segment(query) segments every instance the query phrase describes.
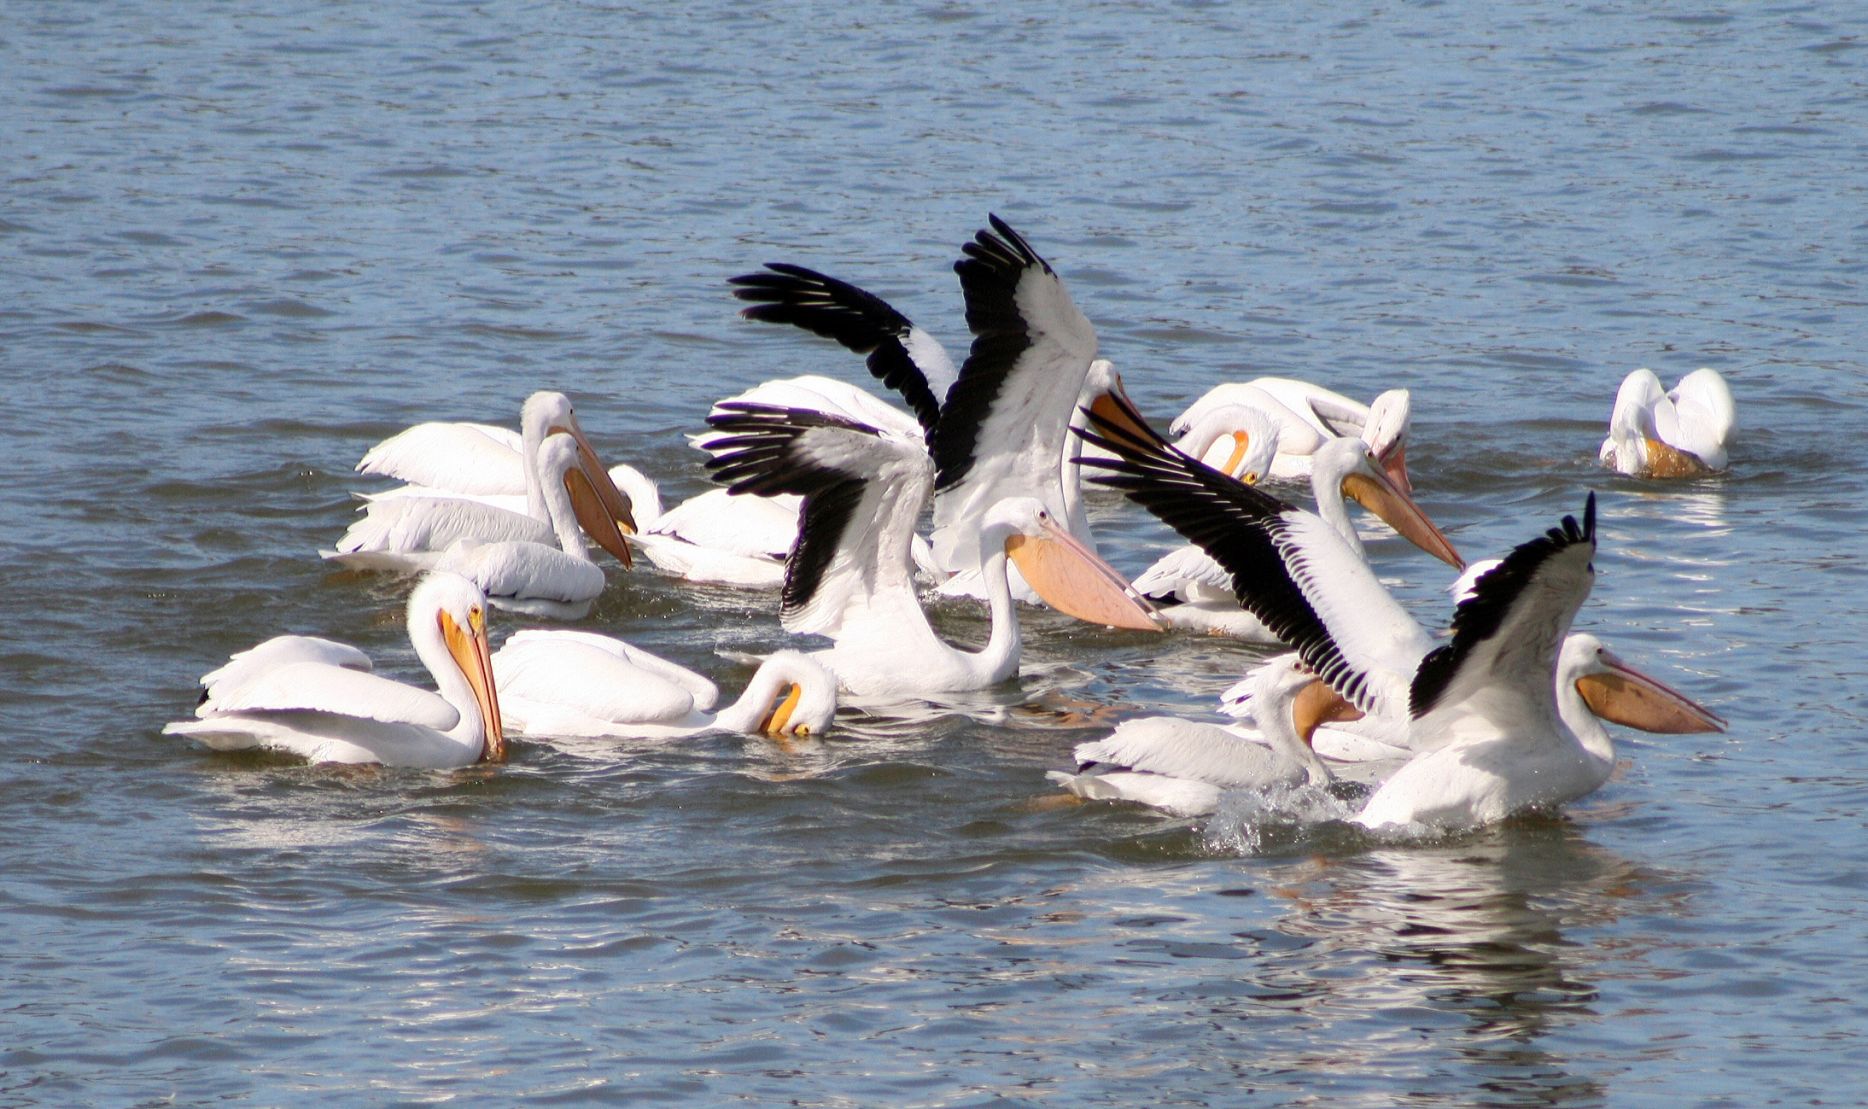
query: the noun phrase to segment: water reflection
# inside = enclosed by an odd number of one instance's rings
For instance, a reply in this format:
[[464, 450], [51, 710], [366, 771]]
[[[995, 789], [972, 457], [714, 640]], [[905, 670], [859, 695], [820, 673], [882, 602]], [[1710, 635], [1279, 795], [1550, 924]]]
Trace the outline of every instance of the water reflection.
[[1553, 1104], [1598, 1100], [1608, 1095], [1599, 1071], [1545, 1045], [1551, 1033], [1600, 1017], [1596, 1004], [1605, 953], [1568, 934], [1602, 928], [1629, 911], [1632, 899], [1647, 899], [1649, 880], [1635, 865], [1585, 841], [1570, 825], [1554, 821], [1518, 823], [1443, 846], [1419, 845], [1342, 857], [1318, 857], [1291, 869], [1291, 880], [1274, 892], [1290, 905], [1279, 930], [1307, 941], [1312, 957], [1297, 973], [1308, 981], [1293, 987], [1347, 1016], [1380, 1012], [1403, 1027], [1383, 1026], [1362, 1044], [1343, 1043], [1348, 1057], [1335, 1065], [1368, 1066], [1368, 1050], [1391, 1054], [1399, 1042], [1437, 1043], [1436, 1070], [1451, 1052], [1464, 1065], [1466, 1087], [1505, 1104]]

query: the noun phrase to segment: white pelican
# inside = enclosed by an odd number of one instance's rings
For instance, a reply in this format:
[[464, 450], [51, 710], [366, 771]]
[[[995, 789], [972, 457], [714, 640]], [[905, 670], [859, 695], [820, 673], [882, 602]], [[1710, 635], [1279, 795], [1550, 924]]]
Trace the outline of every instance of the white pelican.
[[955, 649], [936, 637], [917, 601], [909, 539], [933, 483], [933, 467], [918, 443], [890, 437], [871, 427], [820, 412], [736, 403], [708, 420], [719, 434], [706, 445], [717, 455], [708, 466], [733, 493], [793, 493], [804, 497], [799, 536], [788, 557], [780, 617], [787, 631], [827, 635], [835, 645], [814, 655], [836, 673], [843, 688], [858, 695], [908, 695], [984, 688], [1012, 677], [1017, 670], [1021, 644], [1016, 614], [1004, 573], [1008, 555], [1050, 605], [1079, 618], [1121, 627], [1158, 629], [1149, 609], [1127, 592], [1120, 576], [1067, 533], [1045, 506], [1031, 498], [1014, 497], [988, 507], [976, 525], [976, 560], [985, 568], [991, 616], [990, 640], [978, 653]]
[[484, 597], [472, 583], [453, 574], [430, 574], [410, 593], [406, 625], [417, 655], [432, 673], [440, 695], [346, 665], [347, 654], [337, 651], [334, 665], [326, 649], [274, 639], [233, 662], [247, 664], [231, 676], [225, 667], [203, 680], [210, 685], [194, 719], [166, 724], [164, 734], [183, 735], [217, 751], [266, 748], [293, 753], [314, 762], [373, 763], [402, 767], [449, 768], [504, 759], [506, 748], [487, 641]]
[[[1346, 550], [1366, 563], [1366, 552], [1345, 504], [1352, 499], [1376, 515], [1414, 545], [1457, 568], [1465, 565], [1454, 547], [1407, 492], [1378, 464], [1374, 451], [1358, 438], [1338, 437], [1321, 444], [1311, 455], [1310, 480], [1319, 515], [1342, 539]], [[1168, 554], [1136, 579], [1134, 588], [1161, 606], [1163, 615], [1175, 626], [1262, 643], [1279, 642], [1263, 623], [1241, 606], [1233, 590], [1230, 573], [1197, 546], [1189, 545]], [[1183, 448], [1189, 456], [1199, 458], [1201, 453]]]
[[[1438, 648], [1327, 523], [1190, 459], [1141, 424], [1093, 421], [1104, 445], [1122, 457], [1105, 480], [1203, 547], [1232, 572], [1239, 598], [1350, 704], [1367, 716], [1408, 720], [1408, 748], [1419, 753], [1374, 794], [1355, 821], [1373, 828], [1418, 824], [1457, 828], [1489, 823], [1530, 807], [1554, 806], [1588, 793], [1605, 781], [1606, 771], [1558, 709], [1556, 690], [1558, 651], [1594, 580], [1595, 498], [1590, 494], [1582, 526], [1570, 517], [1546, 535], [1520, 545], [1476, 581], [1453, 615], [1451, 640]], [[1719, 720], [1651, 680], [1643, 690], [1679, 716], [1680, 727], [1717, 731]]]
[[[472, 540], [501, 548], [497, 556], [482, 548], [455, 557], [452, 567], [469, 567], [482, 585], [500, 594], [502, 606], [515, 607], [526, 599], [586, 604], [602, 590], [602, 572], [589, 561], [577, 527], [626, 565], [631, 564], [623, 529], [634, 530], [634, 519], [618, 519], [613, 511], [622, 498], [610, 474], [591, 461], [594, 456], [572, 435], [553, 433], [527, 451], [530, 472], [526, 496], [533, 511], [521, 514], [476, 500], [452, 496], [406, 496], [369, 501], [332, 550], [320, 554], [351, 569], [419, 570], [435, 567], [459, 540]], [[537, 547], [557, 547], [560, 557], [543, 555]]]
[[[941, 587], [947, 595], [984, 596], [986, 585], [975, 560], [977, 525], [987, 507], [1006, 497], [1033, 496], [1083, 544], [1095, 549], [1082, 505], [1068, 427], [1080, 402], [1094, 406], [1122, 387], [1110, 363], [1098, 358], [1095, 330], [1071, 300], [1060, 278], [1020, 235], [997, 217], [962, 248], [965, 255], [956, 265], [975, 342], [959, 371], [938, 342], [883, 300], [855, 286], [799, 266], [768, 263], [768, 272], [733, 278], [738, 298], [758, 302], [741, 313], [751, 319], [796, 325], [868, 356], [870, 372], [902, 394], [918, 416], [936, 466], [933, 563], [954, 576]], [[1012, 589], [1022, 599], [1036, 599], [1016, 576]]]
[[536, 452], [541, 491], [556, 539], [555, 544], [523, 540], [490, 541], [470, 536], [455, 540], [435, 562], [434, 569], [461, 574], [480, 587], [495, 607], [530, 615], [561, 619], [578, 619], [586, 615], [607, 584], [604, 571], [591, 560], [584, 538], [586, 532], [610, 545], [622, 545], [624, 537], [590, 479], [578, 446], [569, 435], [553, 434]]
[[1609, 432], [1599, 450], [1599, 462], [1624, 474], [1661, 478], [1696, 477], [1724, 470], [1728, 463], [1730, 442], [1735, 425], [1735, 403], [1728, 387], [1718, 372], [1704, 367], [1684, 376], [1672, 391], [1664, 391], [1658, 376], [1643, 367], [1630, 373], [1621, 384], [1610, 419]]
[[[407, 484], [382, 492], [361, 495], [367, 503], [411, 498], [429, 503], [441, 499], [466, 499], [545, 523], [548, 519], [536, 485], [536, 454], [549, 436], [567, 433], [576, 443], [586, 471], [603, 504], [626, 533], [635, 527], [630, 501], [604, 469], [578, 421], [569, 398], [557, 391], [538, 391], [521, 405], [521, 433], [486, 424], [431, 422], [415, 425], [369, 449], [357, 465], [358, 472], [399, 478]], [[431, 508], [393, 510], [404, 528], [413, 527], [416, 516], [441, 510]], [[501, 532], [498, 538], [530, 538], [549, 543], [549, 537], [511, 534], [512, 524], [482, 523]], [[627, 545], [606, 543], [605, 548], [627, 567], [631, 561]]]
[[709, 731], [731, 731], [785, 738], [821, 735], [831, 722], [837, 705], [835, 678], [826, 668], [797, 651], [779, 651], [763, 660], [738, 702], [716, 713], [711, 711], [719, 695], [713, 683], [700, 675], [615, 638], [587, 632], [528, 630], [515, 633], [491, 658], [507, 727], [525, 735], [673, 737]]
[[1280, 428], [1280, 445], [1267, 476], [1278, 481], [1308, 477], [1313, 453], [1330, 439], [1347, 436], [1361, 439], [1396, 486], [1411, 494], [1412, 488], [1404, 460], [1411, 413], [1410, 395], [1406, 389], [1387, 390], [1366, 406], [1327, 388], [1288, 378], [1262, 376], [1250, 382], [1218, 384], [1191, 405], [1170, 425], [1170, 434], [1179, 435], [1213, 407], [1235, 403], [1259, 409]]
[[1180, 816], [1197, 816], [1216, 810], [1221, 793], [1232, 788], [1260, 791], [1306, 785], [1321, 788], [1331, 783], [1331, 773], [1311, 747], [1311, 736], [1321, 723], [1353, 713], [1345, 701], [1317, 680], [1294, 655], [1282, 655], [1258, 668], [1252, 676], [1267, 745], [1247, 739], [1226, 727], [1174, 717], [1147, 717], [1124, 722], [1106, 739], [1078, 745], [1073, 752], [1080, 766], [1075, 773], [1050, 772], [1046, 777], [1084, 799], [1134, 801]]

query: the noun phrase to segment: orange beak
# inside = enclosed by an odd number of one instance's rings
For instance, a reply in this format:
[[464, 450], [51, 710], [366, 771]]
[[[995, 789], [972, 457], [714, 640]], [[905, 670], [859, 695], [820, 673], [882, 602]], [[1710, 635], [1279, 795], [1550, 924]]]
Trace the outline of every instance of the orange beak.
[[1054, 609], [1090, 623], [1136, 630], [1163, 631], [1167, 627], [1152, 605], [1138, 595], [1123, 576], [1063, 528], [1046, 519], [1041, 537], [1014, 535], [1007, 540], [1005, 548], [1027, 583]]

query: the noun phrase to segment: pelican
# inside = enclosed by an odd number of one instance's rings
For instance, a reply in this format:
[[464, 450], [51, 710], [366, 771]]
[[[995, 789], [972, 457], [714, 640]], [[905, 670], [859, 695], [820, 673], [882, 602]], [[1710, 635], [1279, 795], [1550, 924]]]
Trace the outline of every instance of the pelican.
[[207, 688], [194, 720], [168, 723], [163, 734], [183, 735], [217, 751], [265, 748], [292, 753], [313, 762], [374, 763], [400, 767], [449, 768], [504, 760], [506, 747], [488, 647], [484, 595], [470, 582], [452, 573], [428, 574], [410, 595], [406, 623], [415, 652], [433, 676], [439, 695], [356, 668], [362, 652], [332, 652], [303, 642], [304, 636], [271, 641], [233, 660], [234, 674], [226, 666], [202, 679]]
[[[1413, 544], [1457, 569], [1465, 564], [1451, 543], [1410, 496], [1377, 461], [1375, 451], [1358, 438], [1337, 437], [1325, 442], [1311, 454], [1310, 480], [1319, 516], [1342, 539], [1345, 549], [1366, 564], [1367, 555], [1345, 504], [1352, 499], [1382, 519]], [[1134, 588], [1162, 606], [1163, 615], [1175, 626], [1262, 643], [1279, 642], [1258, 618], [1241, 607], [1231, 587], [1231, 575], [1199, 547], [1191, 544], [1168, 554], [1136, 579]], [[1201, 452], [1182, 448], [1190, 457], [1199, 458]], [[1203, 419], [1210, 419], [1216, 410], [1210, 409]]]
[[576, 620], [585, 616], [606, 585], [605, 573], [591, 559], [584, 538], [586, 531], [608, 545], [621, 545], [625, 539], [589, 477], [580, 449], [569, 435], [556, 434], [548, 437], [537, 453], [541, 489], [557, 544], [523, 540], [489, 541], [470, 536], [455, 540], [434, 564], [436, 569], [460, 574], [477, 584], [495, 607], [536, 616]]
[[1659, 478], [1698, 477], [1724, 470], [1728, 464], [1730, 440], [1736, 424], [1734, 399], [1722, 376], [1706, 367], [1685, 375], [1672, 391], [1664, 391], [1659, 378], [1650, 369], [1642, 368], [1629, 373], [1620, 386], [1610, 419], [1609, 433], [1599, 449], [1599, 462], [1624, 474]]
[[804, 497], [798, 540], [788, 554], [780, 617], [787, 631], [828, 635], [834, 646], [814, 653], [853, 695], [891, 696], [978, 689], [1002, 682], [1016, 674], [1021, 646], [1016, 614], [1005, 576], [1008, 557], [1020, 566], [1028, 582], [1056, 609], [1096, 623], [1153, 630], [1159, 628], [1145, 604], [1127, 592], [1120, 576], [1066, 532], [1050, 510], [1033, 498], [1015, 497], [990, 505], [976, 525], [976, 559], [985, 569], [992, 629], [986, 647], [976, 653], [952, 648], [935, 636], [917, 600], [909, 537], [933, 486], [933, 467], [918, 442], [888, 436], [878, 429], [822, 412], [733, 403], [708, 420], [718, 434], [706, 444], [715, 455], [708, 468], [734, 493], [790, 493]]
[[[1111, 363], [1097, 357], [1096, 334], [1052, 269], [1015, 230], [994, 214], [955, 264], [966, 303], [966, 319], [976, 338], [959, 371], [938, 341], [882, 299], [851, 284], [799, 266], [770, 262], [766, 272], [733, 278], [736, 296], [756, 303], [741, 313], [751, 319], [796, 325], [866, 355], [871, 373], [900, 392], [917, 416], [936, 467], [933, 564], [953, 576], [940, 590], [946, 595], [985, 596], [987, 585], [973, 556], [980, 547], [974, 532], [987, 507], [1010, 496], [1034, 497], [1083, 544], [1094, 550], [1067, 431], [1080, 401], [1094, 407], [1122, 387]], [[1017, 576], [1012, 589], [1021, 600], [1037, 599]]]
[[1211, 408], [1234, 403], [1262, 410], [1280, 429], [1280, 444], [1267, 475], [1274, 480], [1301, 480], [1310, 474], [1313, 453], [1330, 439], [1347, 436], [1362, 439], [1395, 486], [1411, 494], [1412, 486], [1404, 461], [1411, 414], [1410, 394], [1405, 389], [1387, 390], [1365, 405], [1321, 386], [1283, 377], [1261, 377], [1246, 383], [1227, 383], [1216, 386], [1192, 404], [1170, 426], [1170, 433], [1179, 435]]
[[[1422, 825], [1449, 828], [1483, 825], [1534, 807], [1553, 807], [1592, 792], [1608, 772], [1558, 710], [1556, 683], [1559, 650], [1594, 578], [1595, 498], [1590, 494], [1581, 526], [1574, 518], [1519, 546], [1477, 580], [1454, 611], [1450, 641], [1437, 647], [1328, 524], [1186, 457], [1134, 418], [1120, 423], [1092, 419], [1099, 440], [1122, 458], [1101, 481], [1115, 486], [1205, 549], [1232, 573], [1239, 599], [1354, 708], [1368, 716], [1408, 720], [1407, 748], [1419, 752], [1377, 791], [1354, 820], [1370, 828]], [[1719, 730], [1722, 721], [1653, 682], [1643, 691], [1678, 716], [1677, 729]]]
[[677, 737], [709, 731], [731, 731], [784, 738], [821, 735], [831, 722], [837, 706], [836, 678], [822, 666], [798, 651], [780, 651], [763, 660], [738, 702], [716, 713], [711, 711], [719, 695], [713, 683], [700, 675], [613, 637], [567, 630], [526, 630], [513, 634], [491, 659], [507, 727], [525, 735]]
[[1108, 738], [1075, 747], [1076, 773], [1050, 772], [1046, 777], [1083, 799], [1134, 801], [1180, 816], [1196, 816], [1214, 811], [1224, 790], [1245, 789], [1260, 792], [1303, 785], [1321, 788], [1332, 782], [1331, 772], [1310, 746], [1312, 735], [1321, 723], [1354, 714], [1345, 701], [1317, 680], [1295, 655], [1284, 655], [1261, 666], [1251, 675], [1268, 745], [1247, 739], [1226, 727], [1174, 717], [1148, 717], [1123, 722]]
[[[527, 496], [535, 511], [523, 514], [456, 496], [410, 496], [370, 501], [332, 550], [320, 554], [351, 569], [413, 570], [431, 568], [447, 560], [449, 569], [463, 569], [496, 595], [501, 606], [552, 615], [565, 615], [550, 608], [520, 608], [528, 600], [586, 606], [602, 590], [602, 572], [590, 560], [577, 527], [626, 566], [631, 564], [623, 529], [634, 530], [634, 518], [618, 519], [613, 511], [621, 496], [610, 474], [599, 467], [575, 435], [552, 433], [526, 454], [530, 474]], [[462, 539], [475, 541], [448, 555]], [[556, 548], [557, 555], [546, 555], [541, 548]]]
[[[403, 479], [406, 484], [382, 492], [363, 494], [366, 505], [410, 499], [421, 502], [421, 506], [385, 507], [383, 519], [409, 543], [425, 526], [447, 530], [448, 524], [423, 523], [433, 517], [457, 516], [463, 521], [453, 533], [550, 542], [547, 510], [538, 492], [536, 456], [548, 436], [567, 433], [576, 444], [586, 471], [606, 510], [626, 533], [636, 528], [630, 501], [602, 465], [579, 424], [569, 398], [557, 391], [538, 391], [521, 405], [521, 433], [486, 424], [431, 422], [415, 425], [371, 447], [355, 467], [359, 472]], [[626, 544], [605, 542], [601, 545], [627, 567], [632, 561]], [[362, 554], [375, 548], [371, 528], [357, 535], [364, 546], [348, 553]], [[441, 505], [434, 502], [457, 499], [480, 503], [480, 510]], [[543, 527], [526, 528], [513, 522], [513, 516], [528, 516]], [[390, 568], [410, 568], [409, 560], [385, 559]], [[390, 546], [389, 555], [413, 553], [417, 548]], [[423, 539], [435, 552], [447, 546], [431, 537]], [[507, 516], [486, 513], [486, 508], [501, 509]], [[413, 565], [432, 565], [429, 558]]]

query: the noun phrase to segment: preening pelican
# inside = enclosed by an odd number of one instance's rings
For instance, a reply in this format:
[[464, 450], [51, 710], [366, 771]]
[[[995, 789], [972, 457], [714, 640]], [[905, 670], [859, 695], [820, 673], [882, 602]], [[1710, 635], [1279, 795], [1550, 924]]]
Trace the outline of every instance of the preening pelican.
[[[1451, 641], [1437, 647], [1326, 522], [1221, 475], [1178, 451], [1143, 424], [1092, 421], [1104, 446], [1121, 456], [1105, 479], [1202, 547], [1232, 573], [1238, 598], [1350, 704], [1367, 716], [1408, 719], [1408, 749], [1422, 752], [1388, 780], [1354, 819], [1372, 828], [1422, 824], [1459, 828], [1493, 822], [1528, 808], [1559, 805], [1596, 789], [1607, 775], [1558, 710], [1556, 688], [1558, 651], [1594, 580], [1595, 498], [1591, 493], [1581, 526], [1573, 519], [1518, 547], [1476, 581], [1453, 615]], [[1654, 683], [1648, 691], [1692, 726], [1715, 731], [1721, 724], [1704, 710]]]
[[[1261, 377], [1247, 383], [1228, 383], [1213, 387], [1170, 424], [1170, 434], [1180, 435], [1210, 409], [1231, 403], [1259, 409], [1280, 428], [1280, 445], [1267, 474], [1273, 480], [1300, 480], [1310, 475], [1312, 454], [1328, 440], [1344, 436], [1362, 439], [1396, 487], [1411, 494], [1412, 487], [1405, 463], [1406, 442], [1411, 418], [1411, 397], [1406, 389], [1387, 390], [1365, 405], [1326, 388], [1288, 378]], [[1213, 458], [1197, 455], [1210, 464], [1217, 464]]]
[[976, 526], [978, 550], [973, 556], [985, 569], [992, 625], [987, 645], [978, 653], [954, 649], [935, 636], [917, 600], [909, 539], [933, 483], [933, 469], [920, 443], [889, 436], [870, 426], [814, 411], [736, 403], [708, 420], [718, 434], [705, 445], [716, 455], [708, 467], [733, 493], [790, 493], [804, 497], [798, 540], [788, 555], [780, 616], [787, 631], [828, 635], [835, 645], [814, 655], [836, 673], [843, 688], [858, 695], [907, 695], [986, 688], [1016, 674], [1020, 650], [1018, 623], [1004, 574], [1008, 556], [1020, 566], [1028, 582], [1055, 608], [1083, 619], [1123, 627], [1158, 629], [1148, 608], [1125, 589], [1121, 577], [1067, 533], [1047, 508], [1033, 498], [1012, 498], [989, 506]]
[[[1311, 455], [1310, 480], [1319, 515], [1342, 539], [1346, 550], [1366, 564], [1366, 552], [1345, 504], [1351, 499], [1375, 514], [1413, 544], [1456, 568], [1464, 565], [1455, 548], [1408, 493], [1378, 463], [1374, 451], [1358, 438], [1338, 437], [1321, 444]], [[1262, 643], [1278, 643], [1277, 637], [1240, 604], [1232, 588], [1231, 575], [1200, 548], [1191, 545], [1170, 553], [1135, 580], [1135, 588], [1161, 606], [1163, 615], [1175, 626]], [[1200, 458], [1200, 451], [1183, 449], [1191, 457]], [[1196, 440], [1183, 440], [1195, 448], [1202, 445]], [[1201, 418], [1210, 419], [1216, 410], [1211, 409]]]
[[[628, 566], [630, 559], [623, 529], [634, 530], [634, 518], [619, 520], [614, 513], [623, 498], [609, 473], [593, 462], [594, 457], [573, 435], [552, 433], [536, 446], [527, 445], [529, 513], [520, 514], [472, 499], [450, 496], [408, 496], [369, 501], [334, 549], [320, 554], [351, 569], [407, 571], [435, 567], [461, 539], [497, 546], [497, 553], [475, 546], [452, 557], [450, 568], [462, 568], [499, 595], [502, 606], [516, 607], [528, 600], [585, 605], [602, 590], [602, 572], [590, 562], [577, 528]], [[557, 548], [559, 556], [545, 555], [538, 547]], [[558, 616], [548, 607], [536, 611]]]
[[269, 641], [202, 680], [208, 687], [194, 719], [166, 724], [164, 734], [184, 735], [214, 750], [268, 748], [293, 753], [313, 762], [372, 763], [403, 767], [448, 768], [504, 759], [506, 748], [487, 641], [485, 596], [470, 582], [453, 574], [430, 574], [410, 593], [406, 625], [417, 655], [433, 675], [439, 695], [356, 668], [361, 652], [332, 651], [302, 642]]
[[700, 675], [612, 637], [567, 630], [528, 630], [515, 633], [491, 658], [507, 727], [525, 735], [672, 737], [718, 730], [786, 737], [820, 736], [830, 724], [837, 706], [836, 678], [821, 665], [797, 651], [780, 651], [763, 660], [738, 702], [716, 713], [710, 712], [719, 695], [713, 683]]
[[1258, 668], [1251, 677], [1263, 720], [1262, 735], [1270, 745], [1246, 739], [1227, 727], [1173, 717], [1147, 717], [1124, 722], [1107, 738], [1077, 746], [1074, 753], [1080, 765], [1075, 773], [1051, 772], [1046, 777], [1084, 799], [1134, 801], [1180, 816], [1201, 815], [1216, 810], [1222, 792], [1233, 788], [1260, 791], [1304, 785], [1322, 788], [1331, 782], [1331, 772], [1311, 748], [1311, 738], [1320, 723], [1355, 714], [1346, 702], [1316, 678], [1294, 655], [1282, 655]]
[[1731, 436], [1735, 427], [1735, 404], [1727, 384], [1715, 370], [1703, 368], [1688, 374], [1670, 391], [1664, 391], [1659, 378], [1648, 368], [1633, 370], [1621, 384], [1610, 419], [1609, 432], [1598, 453], [1602, 464], [1625, 474], [1659, 478], [1698, 477], [1727, 469]]
[[537, 616], [560, 619], [580, 619], [607, 585], [604, 571], [591, 560], [584, 538], [586, 531], [608, 546], [623, 544], [624, 537], [592, 483], [577, 444], [567, 435], [550, 435], [537, 452], [541, 489], [557, 543], [551, 544], [519, 540], [491, 541], [468, 536], [454, 541], [435, 563], [435, 569], [461, 574], [481, 588], [495, 607]]

